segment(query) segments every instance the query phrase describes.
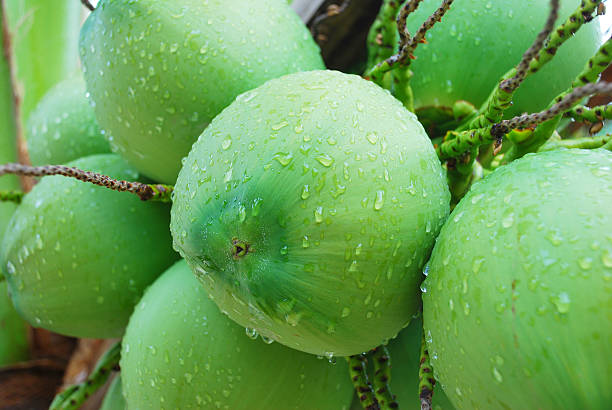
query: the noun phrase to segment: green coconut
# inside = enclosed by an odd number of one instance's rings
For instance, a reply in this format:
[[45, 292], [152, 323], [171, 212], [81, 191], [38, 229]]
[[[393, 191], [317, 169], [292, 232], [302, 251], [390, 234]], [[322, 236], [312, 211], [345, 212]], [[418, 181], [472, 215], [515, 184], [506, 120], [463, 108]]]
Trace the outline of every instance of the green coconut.
[[63, 164], [82, 157], [95, 154], [110, 153], [110, 146], [102, 134], [96, 120], [94, 111], [86, 97], [85, 82], [80, 74], [71, 79], [62, 81], [47, 92], [38, 104], [30, 116], [27, 123], [27, 136], [28, 151], [32, 165]]
[[[60, 176], [45, 177], [27, 194], [11, 219], [0, 250], [0, 265], [5, 272], [13, 302], [21, 315], [34, 326], [71, 336], [94, 338], [121, 337], [134, 306], [145, 288], [176, 259], [168, 229], [169, 208], [166, 204], [143, 202], [137, 197], [128, 193], [115, 191]], [[138, 180], [138, 173], [116, 154], [101, 154], [80, 159], [68, 164], [82, 169], [102, 173], [118, 179]]]
[[315, 354], [345, 356], [367, 351], [395, 336], [409, 322], [420, 306], [419, 288], [422, 266], [428, 258], [436, 236], [449, 211], [449, 194], [443, 170], [431, 144], [417, 118], [381, 88], [356, 76], [330, 71], [313, 71], [288, 75], [242, 95], [213, 121], [194, 145], [177, 180], [172, 210], [171, 229], [175, 245], [219, 306], [235, 321], [289, 347]]
[[122, 344], [121, 375], [127, 407], [131, 409], [197, 409], [201, 408], [252, 409], [280, 408], [287, 409], [347, 409], [350, 405], [353, 390], [345, 360], [339, 361], [335, 364], [275, 343], [268, 344], [261, 340], [253, 340], [246, 335], [244, 329], [227, 318], [209, 298], [185, 262], [181, 260], [159, 278], [147, 291], [137, 306], [128, 326]]
[[612, 220], [608, 207], [612, 202], [612, 153], [604, 150], [558, 150], [525, 157], [499, 169], [474, 186], [453, 212], [438, 238], [430, 263], [429, 275], [424, 284], [424, 326], [435, 375], [457, 408], [507, 409], [511, 408], [608, 409], [612, 407], [612, 363], [609, 359], [612, 346]]
[[144, 174], [160, 182], [174, 183], [181, 166], [181, 160], [210, 121], [239, 94], [260, 85], [270, 79], [294, 72], [324, 68], [318, 49], [305, 26], [284, 0], [178, 0], [172, 1], [150, 0], [102, 0], [88, 18], [81, 31], [80, 48], [88, 89], [94, 102], [97, 117], [113, 148]]
[[[464, 0], [454, 2], [440, 23], [436, 24], [426, 35], [427, 43], [419, 45], [415, 53], [416, 58], [409, 68], [415, 73], [410, 83], [414, 94], [415, 107], [440, 106], [452, 107], [456, 100], [466, 100], [478, 107], [483, 104], [502, 76], [519, 62], [524, 52], [529, 48], [545, 25], [550, 9], [550, 0]], [[602, 35], [599, 22], [595, 21], [585, 25], [559, 49], [552, 61], [536, 74], [526, 79], [516, 94], [507, 115], [515, 115], [543, 110], [554, 97], [569, 87], [602, 42]], [[424, 0], [419, 7], [407, 20], [407, 29], [413, 34], [440, 5], [440, 0]], [[580, 4], [580, 0], [562, 0], [557, 24], [561, 24]]]

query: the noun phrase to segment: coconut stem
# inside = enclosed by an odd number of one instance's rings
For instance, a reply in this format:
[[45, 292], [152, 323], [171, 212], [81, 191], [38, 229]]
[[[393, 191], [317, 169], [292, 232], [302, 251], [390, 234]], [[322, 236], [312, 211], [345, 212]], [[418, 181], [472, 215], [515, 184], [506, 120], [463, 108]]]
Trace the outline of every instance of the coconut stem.
[[95, 7], [91, 4], [89, 0], [81, 0], [81, 2], [85, 7], [91, 11], [94, 11], [95, 9]]
[[[583, 24], [592, 20], [602, 0], [584, 0], [578, 8], [569, 16], [567, 20], [555, 29], [550, 35], [545, 47], [541, 48], [534, 57], [530, 60], [528, 69], [524, 74], [523, 79], [538, 71], [553, 58], [560, 46], [577, 32]], [[498, 122], [502, 119], [504, 111], [510, 106], [514, 90], [508, 93], [501, 85], [517, 82], [511, 80], [518, 73], [518, 66], [504, 75], [500, 83], [491, 94], [489, 98], [479, 111], [478, 115], [457, 130], [459, 131], [482, 128]], [[596, 55], [597, 63], [593, 68], [598, 69], [599, 63], [607, 57], [609, 45], [604, 45]], [[547, 25], [551, 20], [554, 9], [553, 7]], [[523, 55], [531, 54], [529, 50]], [[604, 66], [599, 73], [605, 69]], [[544, 29], [540, 34], [544, 33]]]
[[567, 94], [558, 102], [546, 110], [532, 114], [526, 114], [485, 127], [477, 129], [458, 132], [452, 131], [447, 133], [442, 144], [437, 147], [437, 151], [438, 155], [441, 160], [447, 160], [451, 158], [459, 158], [465, 155], [465, 153], [473, 150], [479, 146], [493, 142], [500, 144], [503, 136], [512, 130], [518, 128], [524, 128], [533, 127], [548, 121], [571, 109], [574, 104], [586, 97], [595, 94], [603, 93], [612, 94], [612, 83], [600, 82], [601, 83], [589, 84], [576, 88]]
[[377, 83], [382, 80], [385, 73], [393, 69], [398, 64], [406, 68], [410, 66], [411, 60], [415, 59], [413, 53], [419, 44], [425, 42], [425, 33], [440, 21], [445, 14], [450, 8], [454, 0], [443, 0], [441, 5], [421, 26], [413, 37], [410, 36], [405, 27], [406, 17], [419, 6], [417, 5], [423, 0], [414, 0], [406, 3], [398, 16], [398, 29], [400, 36], [400, 41], [399, 52], [389, 57], [375, 66], [366, 73], [365, 77]]
[[374, 365], [375, 372], [374, 379], [374, 392], [381, 408], [390, 409], [398, 409], [399, 407], [395, 397], [390, 390], [391, 374], [391, 357], [387, 349], [383, 344], [374, 349], [371, 355]]
[[80, 408], [82, 404], [106, 382], [113, 370], [117, 369], [120, 358], [121, 342], [119, 341], [114, 344], [98, 361], [95, 368], [86, 380], [79, 384], [71, 386], [57, 395], [51, 404], [48, 410], [76, 410]]
[[6, 191], [0, 191], [0, 202], [11, 202], [19, 204], [21, 201], [24, 195], [24, 193], [20, 191], [10, 190]]
[[373, 392], [372, 387], [368, 379], [367, 370], [367, 359], [365, 354], [358, 354], [346, 358], [349, 365], [349, 373], [354, 387], [361, 404], [364, 409], [369, 410], [379, 410], [380, 408], [377, 400]]
[[138, 195], [143, 201], [146, 200], [164, 202], [171, 202], [171, 194], [174, 188], [170, 185], [154, 184], [146, 184], [138, 182], [130, 182], [122, 180], [117, 180], [105, 175], [62, 165], [49, 165], [36, 167], [15, 163], [0, 165], [0, 176], [7, 174], [11, 174], [40, 177], [42, 176], [59, 175], [70, 177], [99, 186], [103, 186], [113, 190], [122, 192], [125, 191]]
[[549, 151], [562, 148], [569, 149], [591, 149], [604, 148], [609, 145], [608, 149], [612, 149], [612, 134], [593, 137], [586, 137], [570, 139], [564, 139], [552, 138], [539, 148], [538, 152]]
[[380, 10], [375, 20], [370, 29], [367, 40], [368, 50], [368, 67], [372, 67], [393, 54], [396, 27], [395, 22], [401, 2], [400, 0], [383, 0]]
[[593, 123], [604, 121], [602, 120], [612, 119], [612, 105], [603, 105], [590, 108], [586, 107], [582, 105], [578, 105], [567, 112], [567, 115], [577, 121], [587, 121]]
[[516, 90], [527, 76], [529, 67], [531, 62], [534, 58], [542, 49], [546, 40], [549, 36], [553, 29], [559, 13], [559, 0], [551, 0], [550, 12], [544, 28], [538, 35], [532, 45], [523, 55], [521, 60], [517, 66], [515, 75], [510, 78], [503, 80], [498, 87], [506, 93], [511, 94]]
[[435, 382], [433, 375], [433, 370], [431, 364], [424, 334], [421, 343], [419, 369], [419, 396], [421, 404], [421, 410], [431, 410], [432, 406], [432, 400]]
[[[591, 85], [598, 80], [599, 76], [605, 69], [612, 59], [612, 39], [609, 39], [588, 62], [583, 70], [572, 83], [570, 88], [557, 96], [549, 105], [549, 109], [562, 102], [569, 96], [584, 85]], [[517, 142], [513, 146], [504, 156], [502, 163], [508, 163], [531, 152], [535, 152], [549, 140], [557, 127], [561, 119], [561, 115], [557, 115], [538, 125], [536, 129], [528, 132]], [[579, 101], [574, 101], [569, 108], [571, 108]]]
[[601, 46], [597, 52], [587, 63], [583, 70], [572, 83], [572, 89], [588, 83], [593, 83], [598, 81], [600, 74], [609, 66], [612, 61], [612, 38], [610, 38]]

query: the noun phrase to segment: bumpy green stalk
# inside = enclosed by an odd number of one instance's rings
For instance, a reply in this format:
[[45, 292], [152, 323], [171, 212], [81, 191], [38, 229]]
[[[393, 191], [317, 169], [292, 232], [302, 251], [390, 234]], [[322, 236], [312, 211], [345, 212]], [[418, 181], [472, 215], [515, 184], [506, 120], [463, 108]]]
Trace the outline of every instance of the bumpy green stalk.
[[349, 373], [357, 395], [363, 408], [367, 410], [378, 410], [379, 406], [378, 402], [372, 390], [372, 387], [368, 379], [367, 370], [367, 357], [363, 354], [346, 357], [349, 364]]
[[593, 14], [597, 11], [598, 5], [604, 0], [582, 0], [580, 6], [568, 17], [566, 21], [553, 32], [545, 48], [541, 50], [535, 58], [531, 62], [529, 68], [529, 73], [534, 73], [538, 71], [553, 58], [560, 46], [569, 39], [579, 30], [582, 25], [591, 21]]
[[[543, 145], [547, 142], [558, 125], [562, 117], [560, 114], [568, 111], [582, 99], [568, 99], [568, 96], [581, 93], [581, 90], [586, 90], [589, 86], [593, 86], [593, 82], [597, 80], [599, 76], [612, 60], [612, 38], [602, 45], [598, 51], [588, 62], [583, 70], [572, 83], [572, 87], [560, 94], [550, 103], [548, 111], [565, 101], [569, 101], [572, 103], [568, 105], [563, 110], [544, 122], [538, 121], [538, 127], [519, 144], [515, 144], [509, 152], [504, 157], [504, 163], [508, 163], [515, 159], [519, 158], [530, 152], [535, 152]], [[600, 92], [605, 93], [610, 91], [602, 90], [592, 92]]]
[[97, 391], [107, 380], [112, 372], [118, 365], [120, 358], [121, 346], [121, 342], [116, 342], [99, 360], [94, 369], [87, 379], [82, 383], [70, 387], [62, 393], [58, 394], [51, 404], [48, 410], [78, 410], [85, 400]]
[[553, 29], [559, 13], [559, 0], [551, 0], [551, 10], [543, 30], [538, 35], [532, 46], [525, 52], [516, 68], [516, 72], [514, 76], [501, 82], [498, 88], [511, 95], [516, 90], [527, 76], [530, 65], [535, 56], [540, 52], [546, 40], [549, 36]]
[[558, 134], [555, 134], [557, 138], [553, 137], [549, 139], [546, 143], [539, 148], [539, 152], [565, 148], [566, 149], [573, 149], [577, 148], [584, 149], [595, 149], [603, 147], [605, 148], [612, 140], [612, 136], [611, 134], [593, 137], [586, 137], [571, 139], [565, 139], [565, 140], [558, 138]]
[[[596, 10], [598, 5], [603, 0], [586, 0], [569, 16], [567, 20], [553, 31], [546, 46], [542, 48], [543, 43], [538, 42], [546, 29], [541, 32], [533, 46], [525, 53], [524, 57], [532, 57], [526, 72], [521, 63], [503, 76], [499, 86], [495, 88], [477, 116], [458, 130], [482, 128], [501, 120], [503, 113], [510, 105], [513, 94], [516, 88], [509, 87], [510, 85], [518, 87], [515, 77], [518, 75], [523, 78], [517, 83], [519, 84], [530, 75], [538, 71], [553, 58], [559, 47], [575, 33], [585, 23], [592, 19], [592, 15]], [[554, 3], [547, 24], [547, 29], [555, 10]], [[540, 48], [534, 57], [532, 52], [539, 43]], [[597, 67], [603, 59], [600, 55], [597, 59]], [[608, 51], [607, 47], [604, 52]]]
[[[548, 130], [550, 123], [572, 107], [577, 102], [590, 95], [598, 93], [612, 93], [612, 83], [599, 82], [601, 83], [590, 84], [577, 88], [566, 94], [548, 109], [538, 113], [518, 116], [486, 127], [473, 130], [447, 133], [445, 140], [437, 149], [438, 156], [442, 161], [451, 158], [460, 158], [467, 152], [485, 144], [500, 140], [504, 135], [517, 128], [526, 128], [535, 126], [546, 131], [548, 136], [545, 141], [551, 136], [554, 129]], [[533, 136], [521, 142], [534, 148], [532, 142]]]
[[566, 114], [577, 121], [588, 121], [593, 123], [598, 122], [609, 119], [612, 119], [612, 105], [604, 105], [590, 108], [580, 105], [573, 108]]
[[367, 66], [371, 67], [393, 55], [393, 51], [395, 43], [396, 23], [396, 18], [401, 2], [400, 0], [383, 0], [379, 13], [376, 19], [370, 29], [367, 40], [368, 50], [368, 61]]
[[17, 204], [21, 203], [21, 201], [24, 195], [24, 193], [20, 191], [12, 190], [8, 190], [10, 191], [0, 191], [0, 202], [12, 202]]
[[104, 175], [71, 167], [60, 165], [51, 165], [36, 167], [13, 163], [0, 165], [0, 176], [7, 174], [13, 174], [36, 177], [54, 175], [60, 175], [73, 178], [117, 191], [124, 192], [129, 192], [138, 195], [143, 200], [171, 203], [171, 196], [173, 189], [172, 185], [154, 184], [147, 184], [114, 179]]
[[404, 104], [404, 105], [409, 111], [414, 112], [414, 97], [412, 89], [410, 85], [410, 80], [413, 76], [413, 72], [408, 69], [404, 69], [389, 73], [392, 80], [392, 87], [391, 89], [394, 96], [395, 97]]
[[370, 355], [374, 363], [374, 367], [375, 371], [374, 376], [374, 390], [376, 398], [381, 408], [390, 409], [395, 409], [399, 408], [396, 398], [392, 393], [390, 389], [391, 375], [391, 357], [387, 348], [383, 345], [376, 348]]
[[431, 410], [434, 387], [436, 382], [433, 376], [433, 371], [430, 360], [425, 338], [425, 334], [423, 334], [420, 353], [419, 374], [419, 384], [418, 388], [419, 392], [419, 397], [421, 401], [421, 410]]
[[609, 66], [612, 61], [612, 37], [603, 44], [597, 52], [587, 63], [583, 70], [572, 83], [572, 88], [576, 88], [583, 85], [596, 82], [599, 78], [600, 74]]
[[605, 149], [612, 151], [612, 140], [611, 140], [607, 142], [602, 148]]

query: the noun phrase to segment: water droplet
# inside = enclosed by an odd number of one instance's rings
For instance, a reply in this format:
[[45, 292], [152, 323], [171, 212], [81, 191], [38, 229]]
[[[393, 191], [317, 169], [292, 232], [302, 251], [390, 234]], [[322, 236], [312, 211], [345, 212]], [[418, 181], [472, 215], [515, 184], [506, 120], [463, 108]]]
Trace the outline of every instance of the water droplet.
[[286, 153], [280, 152], [281, 153], [276, 153], [273, 157], [273, 159], [277, 160], [281, 165], [286, 166], [290, 164], [294, 156], [290, 153]]
[[605, 267], [612, 268], [612, 251], [608, 251], [610, 250], [606, 251], [602, 254], [602, 262]]
[[302, 199], [305, 200], [310, 197], [310, 194], [309, 185], [304, 185], [301, 196]]
[[320, 206], [316, 208], [314, 212], [315, 220], [316, 223], [322, 223], [323, 221], [323, 207]]
[[378, 135], [373, 132], [371, 132], [366, 135], [366, 139], [373, 145], [377, 143], [379, 137], [378, 136]]
[[509, 214], [505, 216], [502, 220], [502, 226], [505, 228], [509, 228], [513, 226], [515, 217], [514, 218], [514, 213], [509, 213]]
[[286, 121], [283, 121], [279, 123], [271, 126], [272, 130], [277, 131], [285, 127], [290, 124]]
[[238, 210], [239, 212], [239, 220], [242, 224], [246, 219], [246, 208], [242, 205], [240, 205]]
[[564, 313], [568, 313], [570, 308], [570, 299], [569, 295], [565, 292], [562, 292], [557, 295], [552, 296], [551, 299], [552, 303], [554, 304], [557, 309], [558, 312], [564, 314]]
[[272, 344], [274, 341], [274, 339], [261, 335], [261, 340], [266, 344]]
[[222, 146], [223, 150], [225, 150], [229, 149], [232, 143], [231, 137], [230, 139], [229, 137], [222, 142]]
[[345, 306], [342, 310], [341, 318], [342, 317], [347, 317], [349, 316], [351, 312], [350, 308], [346, 307]]
[[578, 261], [579, 266], [584, 270], [589, 270], [592, 266], [592, 262], [593, 262], [592, 258], [588, 257], [583, 257], [584, 258], [580, 258]]
[[498, 369], [494, 367], [492, 371], [492, 374], [494, 378], [498, 383], [502, 383], [503, 382], [503, 378], [502, 375]]
[[332, 157], [326, 154], [322, 154], [315, 157], [315, 159], [322, 165], [326, 167], [330, 167], [333, 164], [334, 160]]
[[255, 340], [258, 336], [258, 333], [256, 329], [247, 327], [245, 330], [246, 335], [251, 339]]
[[310, 245], [309, 237], [307, 235], [303, 237], [302, 242], [302, 247], [304, 248], [308, 248]]
[[14, 275], [16, 271], [14, 264], [9, 261], [7, 261], [6, 268], [8, 274], [10, 275]]
[[472, 270], [474, 274], [477, 274], [479, 271], [485, 259], [483, 259], [485, 258], [475, 259], [472, 265]]
[[376, 198], [374, 204], [374, 209], [376, 210], [381, 210], [384, 204], [384, 191], [380, 190], [376, 192]]

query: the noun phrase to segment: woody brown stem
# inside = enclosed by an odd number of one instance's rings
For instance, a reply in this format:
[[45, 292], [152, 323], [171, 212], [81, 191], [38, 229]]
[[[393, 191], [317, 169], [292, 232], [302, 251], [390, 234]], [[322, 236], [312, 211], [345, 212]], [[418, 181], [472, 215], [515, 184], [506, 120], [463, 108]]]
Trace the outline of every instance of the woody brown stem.
[[528, 73], [529, 66], [534, 57], [538, 54], [543, 47], [546, 40], [554, 28], [554, 25], [558, 17], [559, 11], [559, 0], [551, 0], [551, 9], [547, 21], [543, 30], [538, 35], [534, 43], [524, 54], [516, 69], [516, 74], [512, 77], [501, 82], [500, 88], [507, 93], [511, 93], [515, 91], [526, 77]]
[[0, 165], [0, 176], [7, 174], [12, 174], [39, 177], [44, 176], [58, 175], [75, 178], [81, 181], [108, 188], [116, 191], [133, 193], [139, 196], [141, 200], [148, 200], [164, 202], [171, 202], [171, 198], [172, 186], [159, 184], [151, 185], [138, 182], [132, 182], [121, 180], [117, 180], [105, 175], [89, 171], [85, 171], [77, 168], [60, 165], [49, 165], [36, 167], [15, 163]]
[[413, 53], [419, 44], [425, 42], [425, 35], [436, 23], [441, 21], [442, 18], [449, 9], [454, 0], [443, 0], [441, 5], [421, 26], [417, 31], [414, 37], [411, 37], [405, 28], [405, 17], [401, 18], [404, 14], [406, 16], [415, 10], [420, 1], [416, 0], [405, 5], [400, 12], [398, 19], [398, 28], [401, 39], [398, 53], [386, 59], [375, 66], [366, 73], [365, 78], [370, 79], [375, 82], [379, 82], [383, 75], [397, 66], [398, 64], [406, 68], [409, 67], [411, 60], [415, 58]]

